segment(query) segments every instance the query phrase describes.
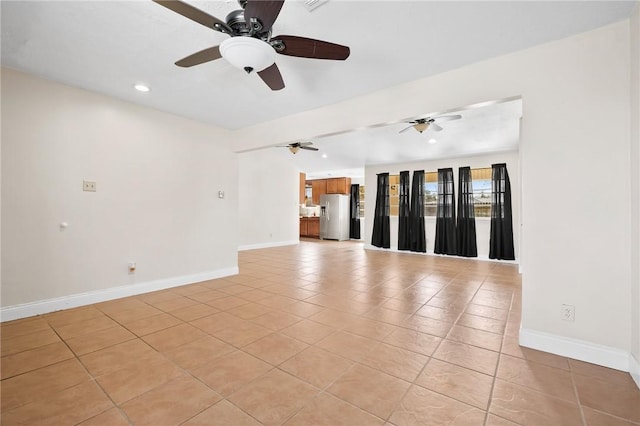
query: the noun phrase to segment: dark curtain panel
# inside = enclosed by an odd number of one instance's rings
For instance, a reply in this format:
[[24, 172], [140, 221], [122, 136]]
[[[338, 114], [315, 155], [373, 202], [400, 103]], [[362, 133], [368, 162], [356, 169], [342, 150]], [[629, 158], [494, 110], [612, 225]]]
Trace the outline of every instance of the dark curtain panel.
[[424, 173], [423, 169], [418, 171], [414, 171], [413, 178], [411, 196], [410, 219], [410, 233], [411, 237], [410, 246], [410, 250], [416, 252], [426, 252], [425, 224], [424, 219]]
[[350, 195], [351, 195], [350, 200], [350, 239], [361, 239], [359, 212], [360, 208], [360, 203], [359, 184], [351, 184]]
[[390, 221], [389, 216], [390, 212], [389, 205], [389, 173], [377, 174], [377, 190], [372, 237], [371, 245], [383, 248], [390, 248]]
[[409, 192], [410, 186], [409, 175], [409, 171], [401, 171], [399, 176], [400, 180], [399, 185], [399, 200], [398, 223], [398, 250], [410, 250], [411, 231], [410, 228], [410, 205]]
[[438, 169], [438, 194], [436, 220], [436, 231], [434, 247], [434, 253], [452, 255], [457, 255], [457, 246], [455, 215], [455, 192], [453, 174], [452, 168]]
[[510, 260], [515, 260], [513, 237], [512, 210], [510, 181], [505, 163], [492, 165], [492, 181], [491, 214], [490, 247], [489, 258], [493, 259]]
[[458, 198], [457, 227], [457, 243], [458, 255], [468, 257], [477, 257], [476, 229], [471, 171], [470, 167], [461, 167], [459, 170], [459, 177], [458, 181], [459, 185]]

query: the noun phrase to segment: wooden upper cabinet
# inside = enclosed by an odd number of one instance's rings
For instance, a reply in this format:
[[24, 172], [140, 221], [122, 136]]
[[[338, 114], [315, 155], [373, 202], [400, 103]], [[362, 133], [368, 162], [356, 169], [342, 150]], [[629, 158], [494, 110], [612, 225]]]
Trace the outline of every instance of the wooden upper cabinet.
[[326, 194], [350, 194], [351, 180], [350, 178], [343, 177], [341, 178], [334, 178], [326, 179]]
[[305, 204], [305, 196], [306, 178], [306, 174], [304, 173], [300, 173], [299, 180], [299, 204]]
[[351, 178], [342, 177], [340, 178], [318, 179], [309, 181], [312, 186], [312, 202], [316, 205], [320, 204], [320, 196], [324, 194], [350, 194], [351, 182]]
[[320, 204], [320, 196], [327, 193], [326, 190], [326, 180], [322, 179], [318, 179], [320, 180], [312, 180], [312, 196], [313, 204], [318, 205]]
[[332, 178], [330, 179], [326, 179], [326, 193], [329, 194], [335, 194], [339, 193], [338, 190], [338, 180], [340, 179]]

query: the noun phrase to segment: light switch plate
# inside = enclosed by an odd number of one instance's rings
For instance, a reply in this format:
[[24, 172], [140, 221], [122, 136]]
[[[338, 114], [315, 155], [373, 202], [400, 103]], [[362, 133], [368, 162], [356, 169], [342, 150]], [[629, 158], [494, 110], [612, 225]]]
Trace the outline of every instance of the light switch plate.
[[90, 181], [84, 180], [83, 183], [83, 191], [96, 192], [96, 182], [94, 181]]

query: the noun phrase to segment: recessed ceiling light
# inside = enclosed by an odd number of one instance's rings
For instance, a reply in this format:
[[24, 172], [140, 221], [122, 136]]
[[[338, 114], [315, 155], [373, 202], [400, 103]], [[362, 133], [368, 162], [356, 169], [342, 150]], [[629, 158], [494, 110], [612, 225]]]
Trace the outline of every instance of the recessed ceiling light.
[[322, 158], [327, 158], [327, 155], [326, 154], [322, 154]]
[[436, 140], [432, 138], [427, 141], [431, 144], [433, 144], [437, 143], [437, 140]]
[[151, 89], [147, 86], [143, 84], [135, 84], [134, 87], [137, 90], [141, 92], [149, 92], [150, 90]]

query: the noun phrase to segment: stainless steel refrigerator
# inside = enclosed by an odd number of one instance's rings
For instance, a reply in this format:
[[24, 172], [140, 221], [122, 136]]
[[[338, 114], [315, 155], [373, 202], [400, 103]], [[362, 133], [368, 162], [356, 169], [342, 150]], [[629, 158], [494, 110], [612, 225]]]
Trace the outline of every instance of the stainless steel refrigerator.
[[320, 239], [348, 240], [350, 235], [349, 229], [350, 223], [350, 196], [341, 194], [325, 194], [320, 196]]

